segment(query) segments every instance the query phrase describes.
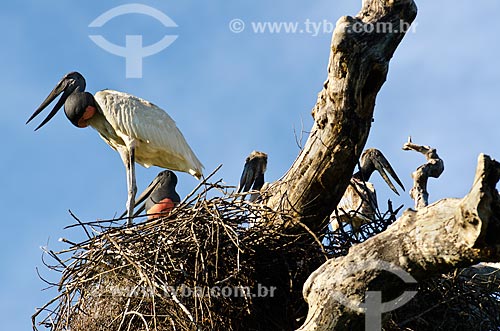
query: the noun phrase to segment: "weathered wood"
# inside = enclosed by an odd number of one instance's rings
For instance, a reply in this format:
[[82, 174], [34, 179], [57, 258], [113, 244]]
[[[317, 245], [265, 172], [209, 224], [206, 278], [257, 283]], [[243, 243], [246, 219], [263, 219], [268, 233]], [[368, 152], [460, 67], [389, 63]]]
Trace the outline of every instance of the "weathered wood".
[[271, 186], [271, 194], [267, 205], [276, 210], [293, 211], [295, 215], [295, 221], [299, 221], [314, 230], [322, 228], [328, 223], [329, 217], [341, 198], [348, 184], [367, 139], [372, 120], [376, 96], [386, 78], [390, 59], [405, 34], [402, 27], [408, 27], [416, 16], [417, 8], [412, 0], [383, 0], [371, 1], [365, 0], [361, 10], [356, 17], [345, 16], [338, 20], [332, 39], [327, 79], [312, 112], [315, 121], [303, 150], [283, 178]]
[[414, 181], [413, 187], [410, 191], [410, 195], [415, 202], [415, 209], [419, 209], [428, 205], [428, 199], [429, 195], [427, 189], [428, 177], [438, 178], [444, 170], [444, 161], [437, 155], [437, 150], [428, 146], [419, 145], [412, 143], [410, 136], [408, 140], [403, 146], [403, 150], [407, 151], [412, 150], [416, 151], [422, 154], [426, 157], [427, 162], [416, 169], [417, 170], [411, 174]]
[[366, 241], [351, 248], [347, 256], [329, 260], [314, 272], [304, 285], [303, 294], [309, 305], [308, 319], [299, 330], [355, 330], [363, 328], [365, 315], [358, 309], [347, 307], [346, 302], [359, 304], [364, 301], [366, 292], [375, 289], [392, 299], [398, 297], [404, 288], [402, 284], [393, 281], [383, 269], [389, 265], [406, 274], [410, 274], [417, 280], [423, 280], [459, 267], [469, 266], [481, 261], [500, 261], [500, 197], [496, 189], [496, 185], [500, 177], [500, 164], [482, 153], [479, 158], [475, 177], [471, 191], [462, 199], [444, 199], [416, 211], [408, 210], [392, 225], [384, 232]]

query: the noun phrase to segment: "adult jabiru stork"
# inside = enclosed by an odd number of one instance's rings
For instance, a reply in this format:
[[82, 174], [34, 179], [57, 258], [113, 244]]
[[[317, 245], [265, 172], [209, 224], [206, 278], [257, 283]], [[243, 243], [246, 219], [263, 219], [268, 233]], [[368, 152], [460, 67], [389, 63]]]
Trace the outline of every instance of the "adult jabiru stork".
[[376, 192], [373, 184], [368, 181], [376, 169], [394, 193], [399, 194], [397, 190], [388, 177], [386, 170], [404, 191], [404, 187], [397, 175], [383, 154], [377, 149], [371, 148], [364, 151], [361, 157], [359, 171], [354, 174], [351, 179], [350, 184], [347, 188], [341, 200], [337, 206], [337, 210], [332, 213], [330, 217], [330, 222], [333, 231], [337, 230], [340, 226], [340, 222], [351, 223], [353, 232], [357, 231], [362, 224], [368, 223], [374, 220], [378, 207]]
[[47, 117], [35, 130], [36, 131], [48, 122], [64, 104], [65, 114], [72, 124], [80, 128], [90, 126], [97, 130], [104, 141], [119, 153], [125, 165], [127, 174], [128, 198], [126, 205], [128, 218], [128, 226], [132, 224], [133, 209], [135, 204], [136, 185], [135, 172], [135, 162], [147, 167], [152, 165], [176, 171], [187, 172], [199, 179], [202, 175], [203, 166], [187, 143], [184, 137], [171, 117], [163, 110], [150, 102], [126, 93], [110, 90], [101, 90], [94, 95], [85, 91], [86, 83], [84, 78], [79, 72], [71, 72], [65, 75], [29, 119], [28, 123], [46, 108], [59, 94], [63, 94]]
[[[176, 191], [176, 187], [178, 180], [176, 174], [169, 170], [164, 170], [157, 175], [156, 177], [140, 195], [136, 200], [135, 207], [144, 202], [135, 212], [134, 217], [145, 211], [149, 220], [160, 217], [165, 214], [171, 211], [174, 207], [180, 203], [180, 197]], [[126, 212], [120, 216], [125, 217]]]
[[[264, 184], [264, 174], [266, 170], [267, 166], [267, 161], [268, 157], [266, 153], [261, 152], [257, 151], [253, 151], [246, 159], [243, 172], [241, 176], [239, 185], [237, 189], [237, 193], [248, 192], [251, 188], [253, 192], [254, 191], [260, 191]], [[250, 201], [254, 201], [258, 198], [259, 194], [257, 193], [251, 193]], [[243, 195], [244, 200], [245, 195]]]

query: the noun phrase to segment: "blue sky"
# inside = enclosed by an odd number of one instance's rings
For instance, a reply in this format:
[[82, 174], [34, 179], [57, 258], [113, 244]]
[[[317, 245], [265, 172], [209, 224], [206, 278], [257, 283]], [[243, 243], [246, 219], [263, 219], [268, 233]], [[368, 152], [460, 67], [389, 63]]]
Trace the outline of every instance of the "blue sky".
[[[254, 149], [269, 153], [267, 180], [276, 180], [286, 171], [298, 153], [294, 131], [309, 130], [312, 124], [310, 113], [325, 78], [331, 34], [323, 32], [316, 36], [305, 33], [254, 33], [251, 22], [321, 22], [325, 19], [334, 23], [340, 16], [357, 14], [361, 1], [350, 0], [295, 2], [280, 0], [270, 1], [141, 1], [167, 14], [177, 23], [178, 28], [166, 28], [152, 18], [142, 15], [119, 16], [100, 28], [88, 28], [89, 23], [106, 10], [130, 1], [83, 2], [50, 0], [41, 2], [21, 0], [4, 3], [0, 12], [0, 23], [3, 33], [3, 50], [0, 54], [3, 69], [0, 78], [3, 108], [0, 130], [3, 160], [0, 164], [2, 190], [0, 199], [3, 213], [0, 258], [3, 267], [0, 273], [2, 328], [6, 330], [27, 330], [30, 326], [30, 317], [34, 310], [56, 294], [53, 290], [41, 291], [44, 286], [35, 273], [36, 266], [48, 279], [57, 280], [57, 276], [42, 267], [40, 245], [56, 250], [66, 247], [56, 240], [62, 236], [72, 239], [81, 238], [81, 233], [62, 229], [73, 222], [68, 213], [69, 208], [82, 220], [106, 219], [123, 210], [126, 198], [125, 170], [118, 155], [103, 142], [94, 130], [73, 128], [62, 112], [38, 132], [23, 124], [63, 75], [78, 70], [87, 78], [87, 90], [93, 93], [104, 88], [126, 91], [156, 103], [172, 116], [209, 173], [220, 164], [224, 165], [218, 176], [234, 186], [237, 182], [246, 156]], [[438, 1], [418, 1], [419, 13], [414, 31], [406, 36], [392, 60], [387, 81], [378, 96], [373, 126], [367, 146], [381, 149], [391, 162], [408, 190], [411, 186], [410, 173], [424, 161], [421, 155], [400, 150], [408, 135], [413, 135], [414, 142], [435, 146], [446, 164], [441, 179], [429, 181], [430, 200], [464, 196], [470, 187], [478, 155], [481, 151], [498, 158], [499, 116], [495, 100], [500, 88], [499, 39], [500, 22], [491, 15], [500, 10], [500, 2], [492, 0], [478, 2], [444, 0]], [[179, 35], [178, 39], [167, 49], [143, 60], [143, 79], [126, 79], [124, 59], [105, 52], [88, 39], [88, 34], [101, 34], [115, 44], [123, 45], [125, 34], [142, 34], [145, 46], [154, 43], [167, 34]], [[390, 197], [398, 204], [413, 205], [406, 192], [395, 198], [382, 183], [378, 175], [372, 179], [378, 188], [380, 204]], [[160, 170], [137, 167], [139, 191], [148, 184]], [[188, 175], [179, 174], [178, 191], [182, 197], [198, 183]], [[229, 22], [237, 17], [246, 23], [246, 29], [237, 35], [229, 30]]]

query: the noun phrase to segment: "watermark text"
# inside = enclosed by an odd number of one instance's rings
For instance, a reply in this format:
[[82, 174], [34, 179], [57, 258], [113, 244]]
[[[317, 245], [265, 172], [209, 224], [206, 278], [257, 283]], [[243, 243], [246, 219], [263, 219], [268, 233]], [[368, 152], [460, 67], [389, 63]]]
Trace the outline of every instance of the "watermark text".
[[[302, 34], [314, 37], [326, 34], [332, 34], [336, 26], [335, 22], [325, 19], [318, 21], [307, 19], [302, 22], [296, 21], [254, 21], [246, 22], [238, 17], [229, 21], [229, 30], [236, 34], [241, 33], [247, 30], [255, 34]], [[404, 21], [400, 21], [396, 23], [388, 22], [365, 23], [361, 21], [355, 21], [345, 26], [347, 33], [406, 33], [410, 32], [415, 33], [418, 24], [416, 22], [412, 24]]]
[[253, 288], [246, 286], [214, 286], [210, 287], [204, 286], [199, 286], [191, 287], [184, 284], [177, 286], [162, 285], [153, 289], [146, 286], [127, 286], [105, 285], [99, 285], [94, 289], [98, 295], [126, 297], [152, 297], [155, 295], [160, 295], [171, 298], [193, 298], [191, 297], [204, 298], [208, 297], [215, 298], [255, 298], [274, 297], [277, 288], [273, 286], [266, 286], [259, 284]]

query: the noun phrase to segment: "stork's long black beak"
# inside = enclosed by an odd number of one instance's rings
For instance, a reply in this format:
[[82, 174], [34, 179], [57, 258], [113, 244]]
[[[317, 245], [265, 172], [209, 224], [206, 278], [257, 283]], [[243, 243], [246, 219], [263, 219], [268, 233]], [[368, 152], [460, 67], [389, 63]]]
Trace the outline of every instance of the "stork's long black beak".
[[398, 191], [391, 181], [387, 174], [388, 172], [396, 182], [404, 191], [405, 189], [402, 183], [395, 172], [392, 167], [382, 153], [377, 153], [372, 160], [373, 164], [378, 171], [381, 175], [384, 180], [388, 185], [391, 189], [393, 191], [398, 195], [399, 195]]
[[[154, 190], [160, 183], [160, 178], [158, 175], [149, 185], [140, 195], [135, 201], [135, 206], [133, 207], [137, 208], [138, 205], [145, 201]], [[134, 214], [134, 216], [138, 216], [142, 212], [145, 210], [145, 204], [143, 204]], [[126, 211], [118, 218], [122, 218], [126, 215], [127, 211]]]
[[149, 185], [140, 195], [136, 200], [136, 206], [146, 200], [149, 196], [154, 190], [161, 182], [160, 178], [158, 175]]
[[46, 108], [59, 94], [63, 93], [63, 94], [47, 117], [43, 121], [38, 127], [36, 127], [35, 131], [44, 126], [47, 122], [51, 120], [64, 104], [66, 100], [69, 96], [75, 89], [80, 88], [82, 92], [85, 88], [85, 82], [84, 78], [80, 74], [76, 72], [72, 72], [64, 76], [56, 86], [42, 103], [35, 111], [27, 121], [26, 124], [27, 124], [32, 120]]

